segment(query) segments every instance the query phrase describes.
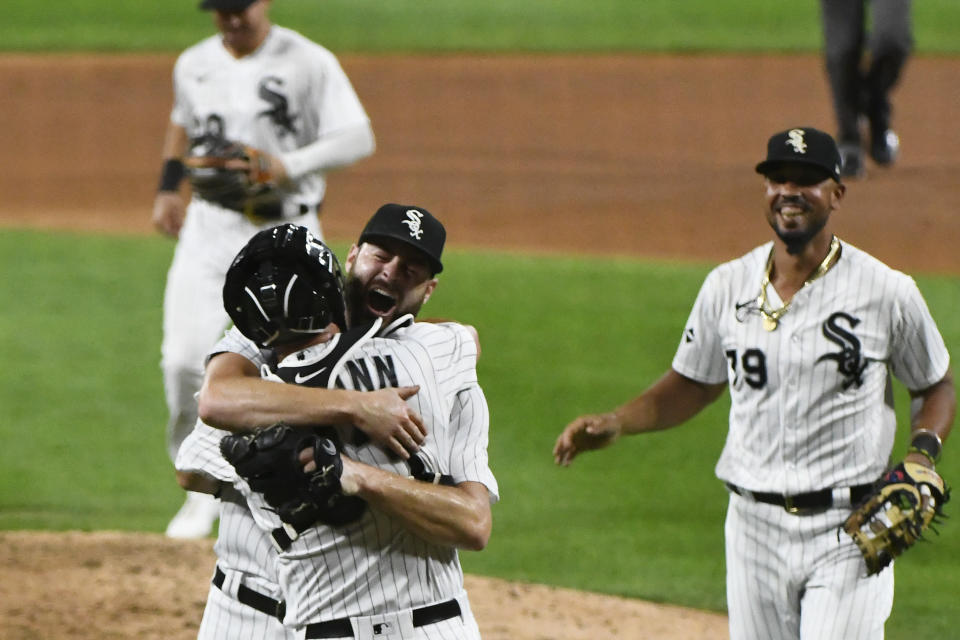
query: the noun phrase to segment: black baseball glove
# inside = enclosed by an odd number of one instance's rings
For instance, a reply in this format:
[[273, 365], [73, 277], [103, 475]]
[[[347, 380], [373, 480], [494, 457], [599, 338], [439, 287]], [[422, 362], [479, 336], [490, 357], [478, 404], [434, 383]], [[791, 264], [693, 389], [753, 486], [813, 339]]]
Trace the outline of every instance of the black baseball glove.
[[[346, 496], [341, 492], [340, 479], [343, 468], [335, 430], [319, 428], [311, 430], [296, 429], [282, 422], [252, 433], [227, 435], [221, 440], [220, 449], [223, 456], [248, 483], [252, 490], [263, 494], [265, 500], [276, 512], [282, 521], [302, 530], [318, 522], [335, 526], [346, 524], [361, 518], [367, 504], [363, 500], [354, 496]], [[298, 458], [301, 451], [309, 447], [313, 448], [316, 471], [305, 473]]]
[[193, 140], [189, 151], [184, 161], [193, 194], [205, 200], [261, 220], [280, 219], [283, 214], [283, 199], [269, 172], [267, 158], [258, 150], [217, 136], [207, 135]]
[[876, 483], [873, 493], [857, 506], [845, 522], [844, 529], [855, 541], [864, 557], [869, 576], [878, 573], [896, 557], [903, 553], [920, 539], [938, 516], [942, 516], [942, 506], [949, 500], [949, 489], [945, 488], [944, 480], [934, 471], [916, 463], [904, 462], [891, 469]]

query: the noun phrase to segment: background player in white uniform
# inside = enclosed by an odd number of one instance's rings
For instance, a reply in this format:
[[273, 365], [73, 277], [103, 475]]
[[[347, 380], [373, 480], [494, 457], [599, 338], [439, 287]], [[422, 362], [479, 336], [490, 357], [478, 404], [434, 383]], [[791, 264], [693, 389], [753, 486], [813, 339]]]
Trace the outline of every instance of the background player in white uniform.
[[[166, 432], [169, 454], [173, 460], [181, 441], [192, 429], [197, 418], [195, 397], [203, 375], [203, 359], [229, 322], [220, 303], [220, 291], [227, 266], [245, 242], [259, 230], [276, 225], [280, 220], [255, 219], [194, 196], [186, 210], [178, 190], [184, 174], [182, 158], [191, 140], [213, 133], [264, 152], [272, 175], [284, 194], [283, 217], [320, 235], [318, 212], [324, 198], [326, 172], [352, 164], [374, 152], [374, 139], [369, 120], [349, 80], [331, 52], [291, 30], [272, 24], [267, 16], [271, 0], [203, 0], [200, 8], [212, 11], [219, 33], [182, 52], [174, 68], [174, 104], [163, 147], [164, 168], [153, 210], [153, 221], [158, 230], [179, 240], [167, 278], [164, 305], [162, 360], [166, 398], [170, 416]], [[210, 533], [217, 505], [190, 492], [183, 508], [168, 526], [167, 534], [173, 537], [201, 537]]]
[[[956, 403], [946, 347], [914, 281], [832, 235], [831, 216], [844, 197], [838, 148], [831, 136], [811, 128], [795, 128], [772, 136], [767, 157], [756, 169], [765, 176], [767, 220], [775, 233], [773, 241], [711, 271], [700, 290], [670, 370], [641, 395], [609, 413], [578, 417], [563, 430], [553, 450], [557, 463], [567, 465], [581, 452], [606, 446], [622, 435], [669, 428], [685, 422], [729, 388], [732, 400], [727, 441], [715, 471], [730, 490], [726, 529], [727, 594], [731, 639], [880, 639], [893, 601], [893, 568], [867, 578], [864, 560], [851, 538], [839, 531], [852, 506], [887, 467], [896, 429], [889, 417], [889, 374], [903, 382], [912, 396], [912, 438], [930, 431], [945, 440], [954, 419]], [[907, 460], [932, 467], [925, 455], [908, 453]]]

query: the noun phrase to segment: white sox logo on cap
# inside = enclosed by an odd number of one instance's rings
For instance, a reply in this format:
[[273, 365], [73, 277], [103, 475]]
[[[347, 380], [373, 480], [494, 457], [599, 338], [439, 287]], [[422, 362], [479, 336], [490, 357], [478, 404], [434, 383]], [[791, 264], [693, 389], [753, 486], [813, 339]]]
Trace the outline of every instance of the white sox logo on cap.
[[807, 145], [804, 139], [804, 131], [801, 129], [793, 129], [788, 132], [788, 137], [786, 144], [790, 146], [798, 153], [806, 153]]
[[819, 168], [839, 183], [841, 179], [839, 168], [841, 163], [840, 155], [836, 142], [829, 134], [811, 127], [794, 127], [775, 134], [767, 141], [767, 158], [756, 165], [756, 172], [765, 175], [770, 171], [780, 168], [784, 164], [795, 163]]
[[422, 239], [423, 230], [421, 225], [423, 214], [415, 209], [406, 210], [407, 220], [401, 222], [409, 227], [411, 237], [418, 239]]
[[382, 238], [391, 238], [411, 246], [424, 254], [434, 274], [441, 272], [443, 268], [441, 257], [446, 235], [443, 225], [426, 209], [415, 205], [388, 203], [381, 206], [369, 221], [360, 236], [357, 243], [374, 242]]

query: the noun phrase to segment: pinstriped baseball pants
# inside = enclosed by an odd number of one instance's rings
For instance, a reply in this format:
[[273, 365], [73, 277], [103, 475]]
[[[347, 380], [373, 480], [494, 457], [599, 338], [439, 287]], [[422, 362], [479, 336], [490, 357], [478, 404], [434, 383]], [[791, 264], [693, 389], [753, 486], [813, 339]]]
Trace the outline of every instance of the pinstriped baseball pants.
[[888, 567], [877, 575], [868, 577], [862, 556], [852, 540], [841, 528], [850, 508], [835, 507], [816, 513], [797, 515], [788, 513], [782, 507], [756, 502], [731, 493], [725, 525], [728, 608], [731, 640], [877, 640], [883, 638], [885, 622], [892, 609], [894, 586], [893, 567]]

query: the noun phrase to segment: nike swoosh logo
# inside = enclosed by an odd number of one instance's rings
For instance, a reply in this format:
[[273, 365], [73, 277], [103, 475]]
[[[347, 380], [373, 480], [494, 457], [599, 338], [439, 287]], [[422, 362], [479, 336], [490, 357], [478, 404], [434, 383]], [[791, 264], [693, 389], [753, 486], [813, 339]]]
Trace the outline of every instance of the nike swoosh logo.
[[309, 380], [324, 372], [327, 367], [323, 367], [309, 374], [301, 375], [301, 373], [297, 372], [294, 378], [295, 383], [300, 384]]

